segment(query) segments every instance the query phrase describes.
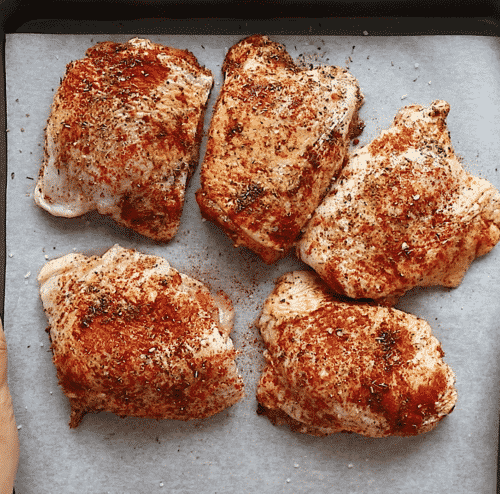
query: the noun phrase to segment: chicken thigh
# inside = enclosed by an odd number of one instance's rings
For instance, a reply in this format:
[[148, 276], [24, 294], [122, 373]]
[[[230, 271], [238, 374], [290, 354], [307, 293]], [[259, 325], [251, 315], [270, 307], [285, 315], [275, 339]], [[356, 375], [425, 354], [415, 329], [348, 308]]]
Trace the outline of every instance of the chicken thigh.
[[200, 65], [190, 52], [163, 46], [144, 39], [135, 38], [125, 43], [102, 42], [87, 50], [85, 59], [70, 62], [55, 96], [45, 133], [45, 155], [34, 193], [35, 203], [55, 216], [75, 217], [92, 210], [111, 217], [118, 223], [154, 240], [169, 241], [175, 234], [179, 226], [187, 183], [199, 159], [199, 150], [202, 136], [204, 112], [213, 83], [212, 73]]
[[118, 415], [183, 420], [208, 417], [238, 402], [244, 396], [244, 387], [235, 365], [236, 352], [229, 337], [233, 324], [233, 309], [230, 300], [222, 293], [215, 296], [201, 283], [173, 269], [165, 259], [122, 248], [116, 245], [101, 257], [72, 254], [48, 262], [39, 274], [41, 300], [50, 325], [49, 330], [53, 358], [60, 384], [71, 405], [70, 427], [77, 427], [87, 412], [109, 411]]
[[233, 46], [227, 54], [222, 68], [225, 78], [211, 121], [206, 152], [201, 169], [201, 186], [196, 195], [203, 216], [218, 225], [232, 240], [236, 246], [243, 245], [255, 252], [267, 263], [272, 263], [285, 256], [294, 243], [300, 231], [325, 194], [331, 181], [339, 172], [344, 161], [350, 138], [359, 127], [358, 114], [363, 98], [357, 80], [344, 68], [328, 66], [305, 68], [296, 65], [283, 45], [273, 42], [266, 36], [254, 35]]
[[395, 309], [351, 301], [342, 301], [335, 297], [325, 283], [314, 272], [298, 271], [281, 276], [266, 302], [257, 324], [267, 348], [265, 355], [267, 364], [261, 376], [257, 392], [260, 413], [266, 415], [275, 425], [288, 424], [294, 431], [318, 436], [341, 432], [354, 432], [371, 437], [398, 436], [411, 436], [427, 432], [432, 429], [453, 410], [457, 397], [454, 372], [442, 359], [444, 354], [438, 341], [431, 333], [431, 328], [424, 320]]
[[500, 192], [486, 179], [473, 176], [464, 170], [454, 153], [446, 123], [450, 107], [446, 102], [437, 100], [428, 107], [414, 105], [403, 108], [396, 117], [392, 126], [369, 144], [353, 153], [328, 195], [316, 210], [297, 246], [297, 256], [313, 268], [336, 292], [354, 298], [370, 298], [392, 304], [408, 290], [416, 286], [439, 285], [449, 287], [458, 286], [473, 260], [491, 250], [500, 239]]

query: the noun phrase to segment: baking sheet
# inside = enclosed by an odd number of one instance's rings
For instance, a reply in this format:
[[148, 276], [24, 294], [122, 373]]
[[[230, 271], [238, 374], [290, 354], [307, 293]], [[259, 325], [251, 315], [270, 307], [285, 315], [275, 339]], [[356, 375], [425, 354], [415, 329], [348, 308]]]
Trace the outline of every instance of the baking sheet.
[[[115, 225], [112, 221], [92, 213], [73, 219], [54, 218], [34, 205], [32, 194], [43, 152], [43, 132], [52, 99], [68, 61], [83, 57], [86, 49], [101, 40], [126, 41], [137, 34], [133, 32], [121, 35], [93, 35], [7, 34], [5, 43], [8, 139], [5, 326], [9, 348], [9, 378], [20, 435], [21, 456], [16, 485], [16, 494], [73, 493], [320, 493], [495, 493], [499, 406], [500, 247], [474, 262], [458, 289], [433, 288], [412, 290], [397, 306], [427, 320], [444, 347], [445, 359], [456, 372], [459, 397], [455, 410], [431, 433], [411, 438], [370, 439], [351, 433], [318, 438], [292, 433], [287, 427], [273, 427], [266, 418], [256, 415], [255, 389], [263, 362], [261, 341], [253, 323], [277, 276], [304, 266], [291, 256], [269, 267], [247, 250], [235, 248], [217, 228], [201, 219], [194, 196], [199, 184], [199, 168], [190, 184], [179, 234], [169, 244], [159, 245]], [[69, 404], [58, 387], [46, 330], [47, 322], [39, 299], [36, 275], [47, 260], [72, 252], [101, 253], [114, 244], [166, 257], [175, 268], [229, 294], [237, 311], [232, 339], [241, 353], [237, 363], [246, 385], [246, 399], [211, 419], [191, 422], [122, 419], [107, 413], [87, 415], [78, 429], [69, 431]], [[435, 99], [445, 99], [451, 106], [448, 124], [455, 150], [468, 170], [487, 179], [499, 189], [500, 121], [500, 47], [497, 37], [462, 36], [374, 37], [367, 31], [362, 36], [271, 35], [272, 39], [284, 43], [293, 58], [308, 62], [347, 66], [359, 82], [367, 100], [360, 113], [366, 124], [358, 146], [364, 145], [390, 124], [398, 108], [410, 103], [428, 104]], [[222, 81], [221, 67], [226, 50], [244, 36], [240, 33], [232, 35], [183, 35], [147, 34], [152, 41], [191, 50], [202, 64], [211, 69], [216, 79], [206, 117], [206, 128]]]

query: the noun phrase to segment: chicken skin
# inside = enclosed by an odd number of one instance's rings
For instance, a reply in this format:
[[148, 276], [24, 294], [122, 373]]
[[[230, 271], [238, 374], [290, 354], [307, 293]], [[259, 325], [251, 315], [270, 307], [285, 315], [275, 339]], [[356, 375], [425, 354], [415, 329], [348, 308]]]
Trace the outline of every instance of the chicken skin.
[[444, 354], [438, 341], [431, 333], [431, 328], [425, 321], [396, 309], [353, 301], [342, 301], [335, 297], [327, 285], [313, 272], [298, 271], [282, 276], [267, 299], [257, 324], [267, 348], [265, 355], [267, 364], [261, 376], [257, 392], [260, 413], [265, 415], [276, 425], [287, 424], [296, 432], [320, 436], [340, 432], [354, 432], [371, 437], [398, 436], [411, 436], [427, 432], [432, 429], [453, 410], [457, 397], [454, 372], [442, 359]]
[[235, 364], [236, 352], [229, 337], [233, 324], [233, 310], [231, 302], [224, 294], [212, 295], [203, 284], [173, 269], [165, 259], [122, 248], [116, 245], [101, 257], [72, 254], [47, 262], [38, 276], [42, 303], [50, 324], [49, 331], [53, 358], [60, 384], [71, 405], [70, 428], [77, 427], [86, 413], [108, 411], [118, 415], [183, 420], [209, 417], [238, 402], [244, 396], [244, 386]]
[[270, 264], [285, 256], [293, 245], [300, 231], [324, 196], [331, 181], [339, 172], [346, 154], [350, 137], [359, 129], [358, 112], [364, 100], [357, 81], [345, 68], [326, 66], [305, 69], [296, 65], [284, 47], [265, 36], [254, 35], [234, 45], [227, 54], [222, 68], [225, 78], [210, 125], [206, 152], [201, 169], [201, 186], [196, 195], [201, 212], [205, 218], [214, 222], [230, 237], [236, 246], [246, 246]]
[[457, 287], [474, 259], [489, 252], [500, 239], [500, 193], [487, 180], [473, 176], [464, 170], [454, 153], [446, 123], [450, 107], [446, 102], [437, 100], [428, 107], [415, 105], [406, 107], [399, 111], [391, 127], [383, 132], [368, 145], [354, 152], [327, 196], [315, 212], [297, 246], [297, 256], [313, 268], [335, 292], [353, 298], [372, 298], [391, 305], [412, 287], [439, 285], [449, 287]]
[[55, 96], [45, 133], [45, 156], [34, 192], [35, 203], [53, 215], [70, 218], [95, 210], [104, 215], [109, 215], [120, 224], [156, 241], [169, 241], [176, 233], [179, 226], [188, 181], [198, 163], [204, 114], [214, 79], [211, 72], [200, 65], [190, 52], [163, 46], [144, 39], [134, 38], [125, 43], [102, 42], [88, 49], [85, 58], [70, 63]]

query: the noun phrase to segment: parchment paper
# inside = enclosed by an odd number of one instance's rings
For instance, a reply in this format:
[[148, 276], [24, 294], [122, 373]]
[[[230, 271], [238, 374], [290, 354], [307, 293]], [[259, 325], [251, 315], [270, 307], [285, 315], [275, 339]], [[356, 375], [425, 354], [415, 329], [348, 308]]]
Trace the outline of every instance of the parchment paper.
[[[74, 219], [54, 218], [34, 205], [32, 194], [43, 153], [43, 133], [52, 98], [68, 62], [83, 57], [86, 49], [101, 40], [125, 41], [137, 33], [123, 35], [65, 35], [9, 34], [6, 41], [7, 120], [8, 130], [7, 251], [5, 326], [9, 348], [9, 374], [21, 444], [21, 457], [15, 494], [194, 493], [385, 493], [491, 493], [495, 492], [499, 409], [500, 246], [473, 263], [461, 286], [456, 289], [431, 288], [410, 291], [397, 306], [427, 320], [442, 344], [446, 360], [456, 372], [459, 397], [455, 410], [432, 432], [413, 438], [370, 439], [351, 433], [319, 438], [296, 434], [285, 427], [275, 427], [256, 413], [255, 387], [263, 364], [261, 339], [253, 324], [278, 275], [304, 266], [290, 256], [273, 266], [266, 266], [248, 250], [236, 249], [216, 227], [202, 220], [193, 195], [199, 184], [199, 169], [189, 186], [180, 232], [168, 245], [159, 245], [115, 225], [112, 221], [93, 213]], [[246, 385], [246, 399], [211, 419], [196, 422], [160, 421], [131, 418], [121, 419], [109, 413], [87, 415], [77, 430], [68, 429], [69, 405], [57, 384], [36, 277], [46, 261], [71, 252], [102, 253], [114, 244], [166, 257], [176, 269], [208, 283], [213, 290], [224, 289], [236, 307], [236, 321], [232, 337], [241, 354], [237, 363]], [[451, 105], [448, 124], [454, 146], [468, 170], [489, 180], [499, 189], [500, 123], [500, 46], [497, 38], [469, 36], [372, 37], [368, 31], [364, 36], [306, 36], [272, 35], [272, 39], [284, 43], [292, 57], [347, 67], [358, 79], [367, 100], [360, 113], [366, 124], [358, 146], [364, 145], [389, 125], [399, 108], [410, 103], [429, 104], [435, 99], [446, 99]], [[242, 34], [218, 36], [148, 34], [153, 41], [191, 50], [202, 64], [211, 69], [217, 81], [210, 97], [213, 106], [222, 82], [221, 65], [227, 49], [242, 38]], [[206, 115], [207, 128], [212, 105]]]

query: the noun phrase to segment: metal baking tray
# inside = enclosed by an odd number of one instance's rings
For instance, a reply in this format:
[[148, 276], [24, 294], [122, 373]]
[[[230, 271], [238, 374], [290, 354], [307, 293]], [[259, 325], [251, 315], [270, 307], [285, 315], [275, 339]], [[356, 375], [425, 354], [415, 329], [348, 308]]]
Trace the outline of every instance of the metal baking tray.
[[[211, 69], [216, 79], [206, 117], [206, 128], [222, 81], [221, 66], [227, 49], [245, 36], [259, 32], [285, 44], [293, 58], [347, 67], [358, 79], [366, 99], [360, 113], [366, 125], [358, 146], [364, 145], [390, 124], [399, 107], [412, 103], [428, 104], [435, 99], [445, 99], [451, 107], [448, 124], [454, 146], [465, 168], [500, 187], [500, 117], [500, 45], [496, 2], [475, 4], [474, 17], [436, 18], [429, 3], [404, 15], [390, 2], [355, 3], [329, 2], [270, 2], [255, 9], [247, 2], [223, 3], [213, 2], [51, 2], [0, 2], [3, 9], [3, 82], [6, 120], [0, 122], [3, 154], [1, 224], [5, 224], [2, 258], [3, 319], [9, 348], [9, 378], [21, 443], [21, 455], [15, 490], [17, 494], [118, 493], [377, 493], [491, 493], [496, 491], [499, 426], [500, 328], [500, 246], [473, 263], [462, 284], [456, 289], [433, 288], [411, 290], [397, 306], [427, 320], [444, 348], [446, 360], [457, 374], [458, 403], [455, 410], [434, 431], [417, 437], [373, 439], [353, 434], [338, 434], [322, 438], [297, 434], [284, 427], [276, 427], [256, 412], [255, 390], [263, 362], [261, 339], [253, 324], [278, 275], [304, 267], [292, 255], [269, 267], [246, 249], [237, 249], [211, 224], [202, 220], [193, 195], [199, 184], [199, 167], [189, 186], [180, 231], [169, 244], [159, 245], [115, 225], [93, 212], [76, 219], [53, 218], [33, 205], [32, 191], [43, 153], [43, 133], [53, 95], [68, 62], [84, 56], [85, 49], [101, 40], [124, 41], [136, 35], [193, 52], [201, 63]], [[70, 252], [102, 252], [114, 244], [164, 256], [179, 270], [206, 282], [213, 290], [224, 289], [232, 299], [237, 312], [232, 338], [241, 353], [237, 363], [246, 385], [246, 398], [235, 406], [207, 420], [187, 422], [121, 418], [105, 413], [87, 415], [77, 430], [68, 429], [69, 405], [57, 384], [35, 275], [46, 261]]]

